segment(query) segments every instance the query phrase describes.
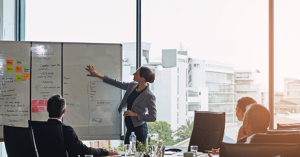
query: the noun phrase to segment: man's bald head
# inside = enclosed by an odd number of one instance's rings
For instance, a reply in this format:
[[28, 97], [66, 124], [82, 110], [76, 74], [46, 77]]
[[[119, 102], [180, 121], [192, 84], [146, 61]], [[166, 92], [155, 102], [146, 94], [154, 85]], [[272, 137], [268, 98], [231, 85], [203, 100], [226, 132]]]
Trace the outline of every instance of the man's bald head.
[[[243, 125], [245, 128], [245, 125], [250, 125], [246, 127], [248, 127], [250, 126], [251, 132], [254, 133], [266, 133], [270, 122], [270, 113], [268, 109], [262, 105], [258, 104], [251, 104], [246, 111], [244, 116]], [[247, 134], [249, 137], [248, 133]]]

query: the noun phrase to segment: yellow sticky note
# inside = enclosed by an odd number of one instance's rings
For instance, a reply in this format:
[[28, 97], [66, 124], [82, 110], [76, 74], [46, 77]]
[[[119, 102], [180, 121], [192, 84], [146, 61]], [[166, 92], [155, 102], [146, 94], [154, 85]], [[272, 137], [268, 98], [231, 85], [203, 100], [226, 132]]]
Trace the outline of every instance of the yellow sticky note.
[[13, 66], [13, 60], [7, 60], [6, 66]]
[[29, 80], [29, 74], [25, 73], [23, 73], [23, 80]]
[[22, 73], [22, 66], [16, 66], [16, 72]]
[[15, 80], [18, 81], [22, 81], [22, 75], [16, 75]]
[[6, 72], [13, 72], [13, 67], [11, 66], [7, 66], [6, 68]]

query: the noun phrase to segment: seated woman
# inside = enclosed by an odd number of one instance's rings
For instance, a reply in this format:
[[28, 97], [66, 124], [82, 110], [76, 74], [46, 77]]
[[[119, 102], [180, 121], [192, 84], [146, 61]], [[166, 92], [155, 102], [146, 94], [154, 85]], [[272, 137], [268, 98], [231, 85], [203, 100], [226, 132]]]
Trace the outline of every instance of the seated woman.
[[[237, 101], [236, 112], [236, 114], [238, 121], [243, 121], [244, 114], [246, 110], [246, 109], [250, 104], [257, 103], [253, 98], [249, 97], [243, 97]], [[237, 141], [243, 137], [246, 136], [243, 132], [243, 131], [242, 127], [240, 127], [237, 138]]]

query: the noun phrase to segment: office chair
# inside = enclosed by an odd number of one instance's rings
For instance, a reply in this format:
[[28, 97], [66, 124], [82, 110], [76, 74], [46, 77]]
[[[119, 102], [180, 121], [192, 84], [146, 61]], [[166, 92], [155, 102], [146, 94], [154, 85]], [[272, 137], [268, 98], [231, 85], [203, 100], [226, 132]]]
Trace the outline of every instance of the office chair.
[[198, 150], [199, 152], [203, 152], [206, 150], [210, 150], [213, 148], [219, 148], [221, 143], [223, 139], [225, 126], [225, 112], [217, 112], [199, 111], [195, 111], [194, 120], [194, 124], [192, 133], [189, 144], [188, 151], [190, 151], [190, 146], [192, 145], [196, 145], [198, 146]]
[[296, 134], [255, 134], [251, 140], [251, 144], [254, 143], [260, 144], [267, 143], [300, 143], [300, 134], [298, 133]]
[[62, 124], [60, 123], [55, 124], [51, 123], [36, 121], [29, 121], [29, 126], [31, 126], [33, 130], [35, 140], [37, 149], [40, 157], [68, 157], [68, 155], [64, 142], [62, 127]]
[[38, 157], [38, 153], [35, 146], [32, 130], [30, 127], [28, 128], [17, 127], [7, 126], [4, 125], [3, 129], [5, 146], [7, 153], [8, 157], [19, 157], [23, 156]]
[[222, 143], [220, 149], [220, 157], [278, 157], [276, 156], [285, 157], [293, 157], [300, 156], [300, 145], [298, 144], [236, 144]]

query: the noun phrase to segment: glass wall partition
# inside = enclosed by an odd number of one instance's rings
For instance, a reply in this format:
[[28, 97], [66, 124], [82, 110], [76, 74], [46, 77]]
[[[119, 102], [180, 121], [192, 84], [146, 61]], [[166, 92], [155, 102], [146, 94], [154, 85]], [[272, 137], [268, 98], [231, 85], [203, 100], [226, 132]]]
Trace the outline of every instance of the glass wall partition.
[[[36, 0], [26, 0], [26, 41], [38, 41], [61, 42], [106, 43], [121, 43], [123, 46], [123, 72], [122, 80], [128, 82], [132, 81], [132, 75], [136, 69], [136, 42], [136, 0], [116, 0], [112, 1], [102, 0], [88, 0], [84, 1], [78, 0], [42, 0], [44, 1]], [[85, 144], [94, 147], [118, 147], [121, 141], [85, 141]]]
[[181, 146], [187, 147], [189, 138], [188, 134], [184, 139], [175, 135], [180, 131], [179, 127], [188, 126], [189, 122], [193, 120], [194, 110], [224, 112], [226, 113], [226, 125], [224, 142], [236, 143], [238, 131], [242, 123], [236, 120], [235, 109], [237, 101], [241, 98], [247, 96], [254, 98], [257, 102], [264, 105], [268, 108], [267, 96], [268, 92], [268, 0], [248, 0], [244, 1], [236, 0], [219, 0], [215, 1], [207, 0], [189, 0], [185, 1], [175, 0], [147, 0], [142, 2], [142, 45], [142, 49], [147, 50], [148, 54], [142, 56], [142, 65], [147, 66], [155, 71], [156, 78], [152, 90], [156, 96], [157, 106], [157, 121], [164, 121], [170, 125], [170, 129], [175, 133], [167, 145], [180, 147]]
[[276, 128], [278, 123], [300, 123], [300, 74], [297, 70], [300, 64], [298, 60], [298, 53], [300, 50], [299, 44], [300, 40], [300, 22], [297, 20], [300, 16], [300, 12], [298, 8], [300, 7], [300, 2], [295, 0], [291, 0], [287, 1], [274, 1], [274, 44], [275, 42], [274, 51], [274, 90], [274, 127]]

